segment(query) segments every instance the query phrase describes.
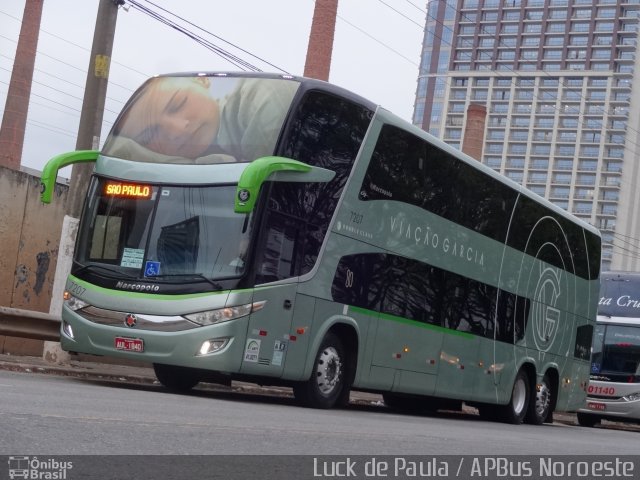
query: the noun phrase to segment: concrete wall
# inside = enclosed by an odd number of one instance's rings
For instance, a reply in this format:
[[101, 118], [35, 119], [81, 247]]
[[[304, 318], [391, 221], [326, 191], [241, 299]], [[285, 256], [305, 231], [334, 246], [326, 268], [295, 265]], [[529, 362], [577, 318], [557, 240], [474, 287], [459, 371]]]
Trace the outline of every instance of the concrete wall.
[[[68, 190], [68, 186], [57, 184], [51, 205], [43, 205], [39, 200], [40, 188], [39, 178], [29, 174], [0, 166], [0, 305], [8, 307], [49, 313], [62, 227]], [[40, 341], [0, 336], [0, 353], [15, 353], [29, 355], [42, 355], [43, 343]]]

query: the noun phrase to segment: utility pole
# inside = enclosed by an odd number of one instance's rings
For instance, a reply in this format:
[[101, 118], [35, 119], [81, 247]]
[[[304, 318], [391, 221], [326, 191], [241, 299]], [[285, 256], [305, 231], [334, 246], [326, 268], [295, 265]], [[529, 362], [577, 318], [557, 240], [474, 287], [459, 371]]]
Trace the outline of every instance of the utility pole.
[[[97, 15], [89, 68], [87, 74], [85, 90], [76, 146], [76, 150], [97, 150], [99, 146], [112, 50], [118, 9], [123, 4], [125, 0], [100, 0]], [[90, 178], [94, 167], [93, 163], [82, 163], [73, 165], [67, 203], [67, 214], [74, 218], [79, 218]]]
[[16, 170], [20, 169], [28, 109], [39, 33], [44, 0], [26, 0], [18, 43], [0, 130], [0, 165]]
[[330, 68], [337, 13], [338, 0], [316, 0], [308, 46], [304, 72], [304, 76], [307, 77], [328, 81], [329, 77]]

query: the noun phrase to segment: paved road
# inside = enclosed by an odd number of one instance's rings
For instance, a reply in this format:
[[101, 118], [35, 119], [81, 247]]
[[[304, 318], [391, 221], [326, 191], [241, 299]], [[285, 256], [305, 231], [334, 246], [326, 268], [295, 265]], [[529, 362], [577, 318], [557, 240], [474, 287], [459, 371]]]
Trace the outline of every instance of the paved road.
[[171, 394], [158, 385], [132, 384], [29, 373], [0, 371], [0, 451], [11, 455], [122, 454], [252, 454], [270, 455], [293, 454], [328, 455], [441, 455], [445, 454], [488, 455], [529, 454], [533, 455], [562, 454], [637, 454], [640, 450], [639, 432], [602, 429], [588, 429], [558, 423], [544, 426], [514, 426], [482, 421], [475, 415], [451, 414], [432, 417], [401, 415], [380, 407], [356, 405], [344, 410], [325, 411], [299, 408], [288, 398], [250, 393], [199, 390], [189, 395]]

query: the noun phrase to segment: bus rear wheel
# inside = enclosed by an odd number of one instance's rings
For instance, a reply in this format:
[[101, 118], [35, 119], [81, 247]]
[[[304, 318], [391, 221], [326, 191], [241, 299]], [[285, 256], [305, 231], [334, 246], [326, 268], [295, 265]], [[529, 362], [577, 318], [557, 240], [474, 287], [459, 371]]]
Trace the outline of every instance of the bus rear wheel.
[[313, 370], [309, 380], [296, 383], [293, 388], [294, 396], [296, 400], [300, 405], [313, 408], [328, 409], [340, 403], [342, 398], [348, 398], [349, 387], [346, 381], [346, 368], [348, 364], [344, 347], [339, 337], [330, 331], [325, 336], [319, 348], [315, 358]]
[[524, 370], [519, 370], [516, 376], [509, 402], [505, 405], [496, 407], [496, 411], [500, 419], [506, 423], [515, 424], [521, 424], [526, 416], [529, 406], [531, 392], [529, 380], [528, 376]]
[[160, 364], [153, 364], [154, 372], [158, 380], [162, 385], [170, 390], [177, 392], [185, 392], [190, 390], [198, 384], [202, 378], [201, 372], [195, 369], [170, 365]]
[[553, 395], [552, 384], [549, 377], [545, 374], [541, 382], [536, 385], [535, 394], [535, 401], [531, 399], [528, 411], [525, 420], [529, 423], [535, 425], [542, 425], [550, 417]]

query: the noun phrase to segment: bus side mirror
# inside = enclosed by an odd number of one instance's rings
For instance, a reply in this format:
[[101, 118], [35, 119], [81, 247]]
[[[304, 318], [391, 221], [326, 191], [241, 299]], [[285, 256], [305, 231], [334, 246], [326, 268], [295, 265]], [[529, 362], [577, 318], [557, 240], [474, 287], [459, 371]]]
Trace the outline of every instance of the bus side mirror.
[[47, 162], [43, 170], [41, 178], [41, 201], [46, 204], [50, 204], [58, 171], [62, 168], [71, 164], [83, 162], [96, 162], [100, 151], [90, 150], [80, 150], [57, 155]]
[[335, 172], [327, 169], [311, 166], [303, 162], [283, 157], [271, 156], [259, 158], [248, 164], [241, 175], [236, 192], [235, 205], [235, 213], [250, 213], [254, 207], [262, 184], [266, 181], [291, 182], [330, 182], [335, 176]]

